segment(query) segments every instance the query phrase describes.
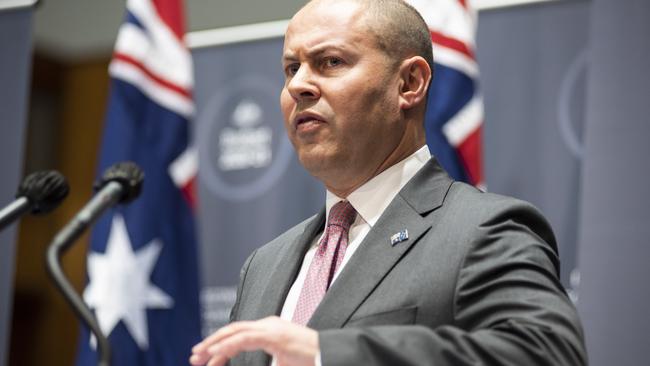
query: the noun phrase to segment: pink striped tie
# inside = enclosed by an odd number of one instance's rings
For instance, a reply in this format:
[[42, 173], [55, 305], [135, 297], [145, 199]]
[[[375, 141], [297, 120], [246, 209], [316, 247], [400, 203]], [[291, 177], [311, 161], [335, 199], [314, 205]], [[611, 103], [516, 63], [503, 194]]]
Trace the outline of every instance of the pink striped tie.
[[305, 325], [309, 320], [324, 296], [331, 283], [333, 277], [343, 260], [348, 244], [348, 231], [356, 216], [356, 211], [348, 201], [340, 201], [331, 208], [325, 233], [319, 244], [314, 257], [311, 263], [292, 318], [293, 323]]

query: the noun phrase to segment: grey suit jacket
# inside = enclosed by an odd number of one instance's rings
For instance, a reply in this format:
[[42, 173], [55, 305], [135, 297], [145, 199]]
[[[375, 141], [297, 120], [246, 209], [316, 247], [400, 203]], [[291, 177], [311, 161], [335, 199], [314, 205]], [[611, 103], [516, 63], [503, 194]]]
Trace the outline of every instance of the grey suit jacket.
[[[473, 187], [451, 180], [433, 157], [398, 194], [366, 237], [330, 288], [308, 324], [312, 328], [318, 330], [323, 365], [454, 365], [583, 365], [587, 364], [581, 327], [575, 309], [558, 281], [559, 265], [555, 240], [547, 222], [530, 204], [511, 198], [480, 192]], [[251, 320], [279, 314], [290, 287], [295, 279], [311, 242], [323, 229], [325, 215], [324, 208], [320, 213], [296, 226], [252, 254], [242, 268], [236, 303], [232, 311], [231, 320]], [[261, 351], [243, 354], [231, 360], [231, 365], [267, 365], [270, 358]], [[391, 246], [390, 236], [404, 229], [408, 230], [408, 240]]]

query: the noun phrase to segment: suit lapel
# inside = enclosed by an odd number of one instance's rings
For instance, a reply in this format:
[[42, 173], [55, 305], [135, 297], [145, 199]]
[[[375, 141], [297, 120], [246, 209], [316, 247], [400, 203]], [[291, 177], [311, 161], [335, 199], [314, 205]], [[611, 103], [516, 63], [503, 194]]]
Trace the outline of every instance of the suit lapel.
[[[384, 214], [367, 236], [339, 275], [316, 310], [308, 325], [315, 329], [341, 328], [357, 308], [405, 253], [430, 226], [398, 196], [389, 206], [393, 212], [402, 212], [403, 220], [397, 219], [389, 220]], [[405, 229], [408, 230], [409, 239], [391, 247], [390, 237], [395, 233]]]
[[279, 253], [279, 258], [278, 265], [275, 267], [267, 286], [263, 293], [258, 315], [259, 318], [272, 315], [279, 315], [289, 290], [295, 279], [302, 264], [303, 258], [315, 236], [322, 230], [325, 220], [325, 209], [323, 208], [306, 226], [302, 234], [296, 238], [296, 240]]
[[[263, 293], [255, 318], [259, 319], [268, 316], [275, 315], [279, 315], [290, 288], [295, 280], [302, 263], [303, 258], [313, 239], [323, 227], [325, 220], [325, 209], [323, 208], [310, 222], [306, 224], [304, 231], [288, 246], [278, 253], [279, 258], [278, 263], [271, 275], [267, 286]], [[263, 352], [248, 352], [243, 355], [245, 365], [254, 365], [258, 366], [269, 365], [271, 360], [270, 356]]]
[[[361, 304], [410, 248], [430, 229], [432, 224], [424, 215], [441, 206], [452, 181], [433, 157], [400, 192], [391, 203], [360, 245], [325, 296], [308, 324], [312, 328], [316, 329], [341, 328]], [[391, 245], [391, 238], [394, 234], [404, 230], [408, 230], [408, 240]]]

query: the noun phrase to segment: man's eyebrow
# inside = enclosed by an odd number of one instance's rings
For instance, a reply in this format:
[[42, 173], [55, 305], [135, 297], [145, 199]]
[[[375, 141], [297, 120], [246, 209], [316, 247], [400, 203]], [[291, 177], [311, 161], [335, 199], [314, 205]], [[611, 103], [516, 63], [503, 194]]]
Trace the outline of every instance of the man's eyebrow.
[[[316, 46], [306, 51], [306, 56], [309, 58], [313, 58], [322, 54], [330, 50], [334, 50], [345, 51], [346, 49], [345, 47], [337, 43], [327, 42], [329, 43], [323, 43]], [[295, 61], [299, 58], [293, 53], [289, 52], [284, 54], [282, 58], [282, 63], [288, 62]]]
[[346, 49], [345, 47], [337, 42], [336, 43], [332, 42], [328, 42], [326, 43], [322, 43], [316, 46], [315, 46], [307, 52], [309, 56], [313, 57], [321, 54], [327, 52], [325, 51], [334, 50], [345, 51]]
[[281, 57], [281, 62], [284, 63], [298, 60], [294, 53], [289, 53], [287, 54], [283, 54], [282, 59]]

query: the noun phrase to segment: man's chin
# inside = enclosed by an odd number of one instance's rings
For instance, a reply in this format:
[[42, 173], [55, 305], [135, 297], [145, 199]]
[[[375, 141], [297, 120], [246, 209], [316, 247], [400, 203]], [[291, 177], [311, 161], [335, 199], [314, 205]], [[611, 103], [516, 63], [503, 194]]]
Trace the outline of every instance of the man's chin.
[[313, 154], [299, 154], [299, 160], [302, 166], [313, 175], [317, 175], [317, 173], [326, 170], [328, 165], [325, 158], [321, 156]]
[[302, 166], [312, 175], [320, 180], [325, 177], [331, 174], [333, 169], [337, 164], [333, 163], [334, 159], [326, 154], [321, 153], [307, 152], [303, 152], [298, 154], [299, 160]]

